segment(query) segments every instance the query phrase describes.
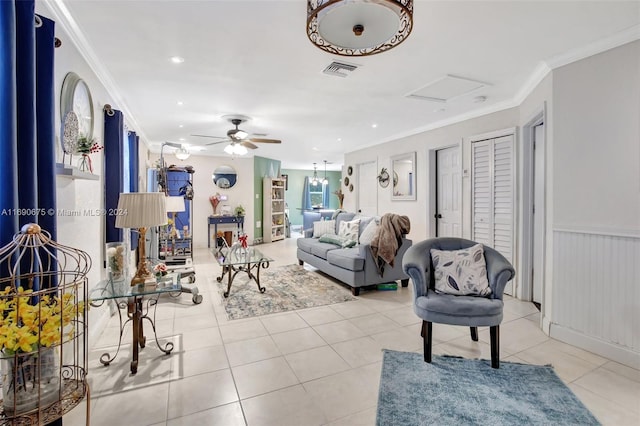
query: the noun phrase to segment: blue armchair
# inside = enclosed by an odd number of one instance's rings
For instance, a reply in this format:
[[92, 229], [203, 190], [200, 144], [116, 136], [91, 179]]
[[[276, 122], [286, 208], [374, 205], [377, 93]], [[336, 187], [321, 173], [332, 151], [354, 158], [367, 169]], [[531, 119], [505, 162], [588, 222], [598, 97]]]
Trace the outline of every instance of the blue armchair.
[[499, 368], [499, 326], [503, 317], [503, 292], [507, 282], [514, 277], [515, 271], [511, 264], [498, 252], [490, 247], [484, 245], [484, 254], [489, 285], [492, 293], [486, 297], [478, 296], [461, 296], [435, 293], [434, 269], [430, 253], [431, 248], [442, 250], [459, 250], [474, 246], [476, 242], [459, 238], [436, 238], [420, 242], [409, 248], [403, 258], [403, 270], [412, 280], [414, 287], [414, 311], [422, 320], [422, 332], [425, 363], [430, 363], [432, 352], [432, 322], [470, 327], [472, 340], [478, 341], [477, 326], [490, 326], [491, 354], [491, 368]]

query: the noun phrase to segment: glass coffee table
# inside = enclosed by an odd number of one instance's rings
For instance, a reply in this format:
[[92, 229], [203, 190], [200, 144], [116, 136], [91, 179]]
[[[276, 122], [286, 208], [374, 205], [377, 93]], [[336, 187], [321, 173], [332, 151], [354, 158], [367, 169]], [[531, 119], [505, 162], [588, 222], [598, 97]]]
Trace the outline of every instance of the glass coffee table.
[[222, 282], [226, 274], [228, 280], [227, 289], [223, 294], [225, 298], [229, 296], [231, 287], [234, 279], [238, 273], [245, 272], [249, 278], [255, 281], [261, 294], [265, 292], [265, 287], [261, 287], [260, 282], [260, 270], [264, 268], [268, 268], [273, 259], [265, 256], [257, 249], [253, 247], [249, 247], [246, 249], [240, 249], [234, 250], [229, 248], [213, 249], [212, 251], [218, 263], [222, 268], [222, 275], [216, 278], [218, 282]]

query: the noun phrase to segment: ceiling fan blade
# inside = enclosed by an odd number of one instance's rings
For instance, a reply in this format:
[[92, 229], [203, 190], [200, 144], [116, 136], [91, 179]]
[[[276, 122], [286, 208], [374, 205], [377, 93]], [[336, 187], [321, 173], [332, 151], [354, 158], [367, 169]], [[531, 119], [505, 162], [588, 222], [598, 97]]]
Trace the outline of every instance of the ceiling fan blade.
[[262, 138], [250, 138], [249, 141], [257, 143], [272, 143], [277, 144], [281, 143], [281, 140], [272, 139]]
[[253, 149], [257, 149], [258, 147], [252, 143], [248, 141], [244, 141], [239, 143], [246, 148]]
[[207, 135], [193, 134], [190, 136], [199, 137], [209, 138], [222, 139], [227, 139], [227, 137], [222, 137]]
[[229, 140], [221, 140], [223, 141], [219, 141], [207, 143], [206, 142], [205, 146], [215, 145], [217, 144], [230, 143], [233, 141]]

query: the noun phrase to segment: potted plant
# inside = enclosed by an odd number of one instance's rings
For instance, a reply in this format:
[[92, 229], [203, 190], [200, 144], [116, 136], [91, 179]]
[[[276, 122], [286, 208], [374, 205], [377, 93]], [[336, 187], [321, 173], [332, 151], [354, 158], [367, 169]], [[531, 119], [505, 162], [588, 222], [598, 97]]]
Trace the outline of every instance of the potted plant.
[[0, 362], [2, 374], [2, 388], [4, 411], [12, 415], [31, 410], [39, 405], [51, 403], [59, 399], [60, 379], [58, 347], [66, 342], [67, 337], [74, 334], [75, 320], [79, 312], [84, 312], [84, 301], [75, 301], [73, 293], [64, 293], [60, 295], [56, 293], [40, 295], [39, 301], [34, 302], [33, 291], [7, 286], [0, 294], [0, 309], [3, 313], [3, 319], [0, 325]]
[[244, 216], [245, 214], [245, 210], [243, 206], [242, 205], [238, 205], [235, 209], [234, 211], [234, 215], [237, 216]]

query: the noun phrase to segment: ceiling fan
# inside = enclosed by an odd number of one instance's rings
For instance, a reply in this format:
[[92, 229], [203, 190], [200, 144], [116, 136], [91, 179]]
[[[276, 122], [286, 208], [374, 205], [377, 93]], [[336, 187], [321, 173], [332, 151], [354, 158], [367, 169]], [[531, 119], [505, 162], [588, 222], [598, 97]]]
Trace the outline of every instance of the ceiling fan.
[[228, 120], [236, 127], [227, 132], [227, 136], [226, 138], [214, 136], [193, 134], [192, 136], [197, 137], [223, 139], [223, 140], [205, 144], [206, 146], [225, 143], [229, 143], [231, 146], [236, 145], [240, 145], [246, 148], [253, 149], [259, 148], [253, 143], [267, 143], [280, 144], [281, 140], [276, 139], [258, 138], [246, 138], [250, 135], [243, 130], [239, 129], [239, 125], [248, 120], [245, 118], [241, 118], [233, 117]]

